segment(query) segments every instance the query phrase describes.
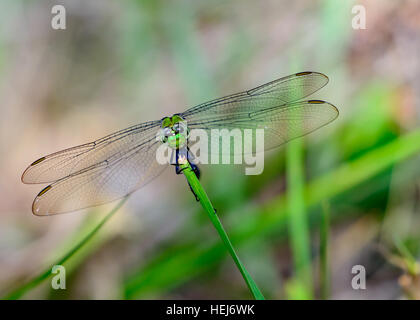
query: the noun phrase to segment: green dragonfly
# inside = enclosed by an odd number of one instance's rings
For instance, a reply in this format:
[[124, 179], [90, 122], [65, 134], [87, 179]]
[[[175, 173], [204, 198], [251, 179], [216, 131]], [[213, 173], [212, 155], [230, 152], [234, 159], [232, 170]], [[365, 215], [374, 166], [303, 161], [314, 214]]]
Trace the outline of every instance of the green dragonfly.
[[[200, 129], [207, 131], [218, 128], [232, 129], [239, 128], [239, 130], [264, 128], [264, 150], [275, 148], [292, 139], [309, 133], [329, 123], [337, 118], [339, 112], [335, 106], [322, 100], [312, 100], [298, 101], [317, 91], [328, 83], [328, 77], [319, 72], [300, 72], [273, 81], [250, 90], [230, 95], [201, 104], [169, 117], [132, 126], [109, 135], [95, 141], [60, 151], [43, 157], [30, 164], [23, 174], [21, 180], [27, 184], [50, 184], [39, 192], [32, 205], [33, 214], [42, 216], [73, 211], [110, 202], [128, 195], [145, 185], [159, 175], [167, 166], [159, 163], [156, 159], [156, 150], [164, 143], [170, 144], [172, 148], [180, 149], [185, 147], [188, 142], [189, 130]], [[180, 125], [181, 120], [188, 123], [188, 132], [183, 131]]]

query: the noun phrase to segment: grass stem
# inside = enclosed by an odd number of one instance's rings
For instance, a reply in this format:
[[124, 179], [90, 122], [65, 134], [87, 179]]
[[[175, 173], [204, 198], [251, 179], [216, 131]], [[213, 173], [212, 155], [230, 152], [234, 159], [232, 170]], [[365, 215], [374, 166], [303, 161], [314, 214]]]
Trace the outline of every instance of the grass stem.
[[288, 217], [288, 226], [293, 257], [295, 274], [295, 285], [301, 289], [295, 291], [300, 293], [296, 296], [290, 296], [291, 299], [313, 299], [313, 284], [311, 266], [311, 260], [310, 237], [309, 224], [307, 220], [307, 215], [305, 211], [306, 206], [304, 192], [305, 183], [304, 178], [304, 167], [303, 144], [302, 140], [298, 139], [289, 143], [286, 150], [286, 157], [287, 165], [286, 169], [288, 189], [287, 187]]
[[257, 300], [263, 300], [265, 299], [263, 295], [249, 273], [241, 262], [234, 249], [231, 242], [218, 217], [216, 211], [194, 172], [192, 170], [191, 166], [187, 160], [181, 167], [186, 178], [193, 191], [197, 197], [202, 206], [208, 215], [224, 244], [238, 268], [248, 287], [253, 296]]
[[[121, 207], [127, 199], [127, 197], [125, 197], [100, 221], [98, 225], [65, 254], [62, 258], [55, 262], [53, 265], [62, 265], [82, 248], [102, 227]], [[28, 282], [15, 289], [11, 292], [6, 295], [3, 299], [14, 300], [18, 299], [24, 294], [28, 291], [34, 288], [47, 279], [51, 276], [52, 272], [51, 273], [52, 268], [48, 267], [41, 273]]]

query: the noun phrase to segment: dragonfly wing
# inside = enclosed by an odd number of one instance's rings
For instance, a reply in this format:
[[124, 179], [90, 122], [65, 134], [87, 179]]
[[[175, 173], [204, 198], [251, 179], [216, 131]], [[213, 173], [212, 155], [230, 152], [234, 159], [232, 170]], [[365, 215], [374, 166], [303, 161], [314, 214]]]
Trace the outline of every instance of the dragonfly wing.
[[[320, 100], [309, 100], [307, 101], [300, 101], [268, 108], [253, 112], [239, 113], [232, 115], [219, 118], [214, 117], [206, 119], [191, 121], [188, 122], [188, 126], [192, 133], [194, 129], [206, 130], [209, 144], [204, 151], [205, 154], [213, 153], [212, 146], [217, 145], [220, 154], [226, 153], [222, 149], [223, 140], [230, 139], [234, 134], [234, 129], [239, 130], [243, 138], [247, 128], [250, 132], [255, 132], [255, 129], [264, 129], [264, 145], [256, 144], [256, 137], [255, 133], [245, 142], [252, 146], [247, 150], [259, 152], [277, 147], [293, 139], [307, 134], [327, 124], [336, 119], [339, 113], [335, 106], [327, 102]], [[245, 149], [234, 149], [232, 145], [228, 152], [232, 154], [243, 153]], [[219, 129], [219, 134], [215, 135], [212, 129]], [[220, 129], [228, 129], [224, 131]]]
[[[272, 108], [268, 110], [264, 110], [251, 114], [250, 117], [255, 124], [252, 129], [264, 129], [264, 150], [268, 150], [279, 146], [291, 140], [308, 134], [326, 125], [334, 120], [338, 117], [339, 113], [338, 109], [333, 105], [325, 101], [319, 100], [309, 100], [296, 102], [277, 108]], [[248, 127], [245, 123], [243, 127]]]
[[284, 77], [259, 86], [253, 89], [210, 101], [191, 108], [181, 114], [182, 117], [188, 121], [197, 121], [234, 115], [240, 113], [256, 112], [256, 111], [289, 103], [302, 99], [312, 94], [325, 86], [328, 82], [328, 77], [322, 73], [314, 72], [302, 72]]
[[67, 149], [48, 155], [37, 160], [27, 167], [22, 176], [22, 182], [29, 184], [53, 182], [104, 161], [113, 156], [122, 155], [137, 145], [149, 140], [156, 135], [160, 121], [153, 121], [133, 126], [119, 131], [97, 140], [93, 142]]
[[161, 143], [154, 138], [139, 145], [127, 152], [112, 157], [59, 180], [53, 183], [42, 190], [35, 199], [33, 203], [32, 210], [35, 215], [50, 215], [67, 212], [98, 205], [113, 201], [123, 197], [129, 194], [143, 186], [160, 174], [167, 166], [161, 165], [156, 161], [156, 150]]

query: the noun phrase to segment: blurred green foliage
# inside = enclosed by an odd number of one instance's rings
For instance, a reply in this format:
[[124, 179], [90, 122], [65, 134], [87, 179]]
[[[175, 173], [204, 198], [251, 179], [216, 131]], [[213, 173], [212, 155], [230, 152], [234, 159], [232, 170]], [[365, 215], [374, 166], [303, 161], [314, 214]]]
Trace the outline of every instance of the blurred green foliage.
[[[328, 86], [317, 94], [336, 105], [342, 114], [335, 122], [311, 135], [267, 154], [264, 172], [261, 176], [245, 176], [241, 168], [226, 166], [202, 166], [202, 183], [222, 220], [239, 255], [267, 298], [299, 299], [329, 297], [349, 286], [347, 265], [339, 259], [340, 254], [346, 255], [348, 263], [372, 263], [372, 282], [385, 283], [375, 272], [383, 269], [397, 287], [400, 274], [418, 276], [418, 260], [420, 253], [419, 220], [417, 216], [420, 143], [418, 120], [408, 112], [401, 95], [415, 91], [408, 78], [394, 77], [398, 72], [395, 61], [383, 59], [381, 63], [390, 65], [391, 73], [375, 74], [375, 63], [378, 51], [393, 51], [385, 45], [368, 42], [373, 35], [358, 33], [350, 28], [352, 1], [338, 2], [333, 0], [300, 2], [296, 6], [284, 1], [274, 4], [269, 1], [261, 6], [249, 1], [163, 1], [127, 0], [115, 10], [109, 9], [86, 17], [78, 6], [69, 8], [68, 38], [47, 38], [47, 49], [62, 41], [56, 53], [66, 52], [66, 58], [80, 67], [64, 69], [67, 73], [41, 102], [36, 114], [43, 115], [42, 122], [34, 127], [51, 127], [54, 133], [63, 122], [71, 129], [67, 116], [76, 110], [94, 119], [98, 113], [117, 115], [123, 123], [140, 116], [138, 123], [162, 112], [176, 112], [184, 102], [189, 106], [291, 73], [306, 70], [320, 71], [331, 77]], [[212, 231], [201, 207], [196, 204], [183, 180], [166, 200], [156, 196], [174, 216], [192, 213], [169, 237], [124, 264], [117, 278], [112, 298], [249, 298], [249, 294], [220, 241]], [[146, 245], [125, 238], [124, 231], [108, 231], [104, 228], [67, 262], [70, 289], [80, 287], [84, 267], [94, 263], [97, 256], [109, 251], [117, 265], [124, 249]], [[96, 215], [88, 216], [76, 231], [44, 260], [47, 266], [72, 249], [99, 221]], [[60, 293], [45, 286], [33, 295], [39, 298], [93, 298], [88, 294]], [[13, 52], [8, 51], [5, 36], [0, 33], [0, 67], [4, 69]], [[101, 107], [113, 94], [120, 96], [119, 104], [109, 110]], [[166, 94], [173, 105], [143, 106], [145, 101], [153, 103]], [[102, 89], [101, 77], [108, 78], [107, 69], [118, 76]], [[97, 105], [70, 109], [71, 105], [83, 105], [80, 101], [97, 101]], [[374, 255], [374, 246], [385, 247], [389, 255]], [[12, 16], [22, 17], [23, 13], [9, 1]], [[365, 240], [360, 223], [372, 231], [373, 237]], [[37, 5], [22, 1], [22, 10], [35, 10]], [[390, 257], [396, 256], [406, 262], [396, 268]], [[47, 68], [49, 59], [42, 57], [39, 69]], [[79, 21], [77, 32], [71, 33], [72, 21]], [[329, 209], [327, 216], [321, 205], [326, 201]], [[18, 278], [14, 287], [26, 282]], [[365, 52], [369, 52], [354, 58], [355, 52]], [[364, 64], [370, 53], [372, 61]], [[114, 249], [114, 241], [122, 246]], [[139, 207], [139, 214], [148, 209]], [[27, 281], [39, 281], [29, 276]]]

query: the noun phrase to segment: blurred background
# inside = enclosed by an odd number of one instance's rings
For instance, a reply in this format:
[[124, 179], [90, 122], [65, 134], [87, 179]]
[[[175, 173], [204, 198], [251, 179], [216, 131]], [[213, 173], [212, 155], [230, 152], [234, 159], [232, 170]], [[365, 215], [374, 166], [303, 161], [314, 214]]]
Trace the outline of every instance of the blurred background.
[[[246, 176], [242, 166], [201, 166], [202, 182], [241, 258], [267, 299], [420, 299], [419, 259], [420, 253], [420, 1], [365, 0], [231, 1], [148, 1], [144, 0], [38, 1], [2, 0], [0, 7], [0, 297], [54, 299], [249, 299], [251, 295], [203, 210], [193, 197], [184, 178], [169, 168], [150, 184], [133, 194], [125, 205], [79, 250], [66, 263], [66, 290], [52, 290], [50, 278], [37, 282], [38, 275], [47, 272], [103, 219], [116, 203], [80, 212], [39, 218], [31, 213], [32, 200], [43, 186], [21, 184], [20, 175], [30, 163], [44, 155], [69, 147], [91, 141], [128, 126], [169, 115], [208, 100], [247, 89], [286, 75], [303, 71], [319, 71], [329, 76], [330, 83], [312, 97], [329, 101], [340, 109], [340, 117], [324, 128], [266, 154], [264, 173], [258, 176]], [[57, 4], [65, 5], [66, 30], [53, 30], [51, 8]], [[366, 29], [352, 29], [354, 5], [363, 5], [366, 11]], [[366, 275], [365, 289], [353, 289], [355, 278]]]

